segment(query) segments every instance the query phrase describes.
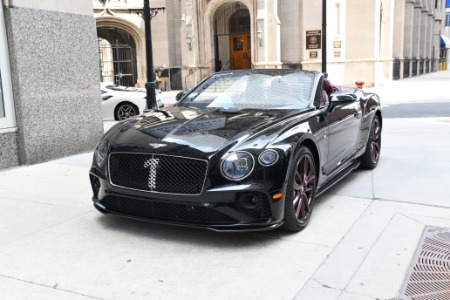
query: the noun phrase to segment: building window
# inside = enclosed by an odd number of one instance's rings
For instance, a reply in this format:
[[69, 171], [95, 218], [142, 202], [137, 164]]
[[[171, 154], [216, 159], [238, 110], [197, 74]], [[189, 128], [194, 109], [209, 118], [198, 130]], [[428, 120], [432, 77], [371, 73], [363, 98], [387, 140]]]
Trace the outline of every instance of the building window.
[[241, 9], [237, 11], [231, 16], [229, 23], [229, 32], [232, 33], [246, 33], [250, 32], [250, 15], [248, 10], [246, 9]]
[[0, 118], [4, 118], [5, 116], [4, 104], [3, 95], [2, 82], [1, 73], [1, 69], [0, 72]]
[[446, 13], [445, 26], [446, 27], [450, 27], [450, 13]]
[[0, 5], [0, 130], [15, 127], [15, 115], [13, 103], [12, 90], [12, 86], [10, 73], [10, 69], [8, 47], [6, 33], [5, 21], [3, 11], [3, 5]]
[[446, 8], [450, 8], [450, 0], [446, 0]]

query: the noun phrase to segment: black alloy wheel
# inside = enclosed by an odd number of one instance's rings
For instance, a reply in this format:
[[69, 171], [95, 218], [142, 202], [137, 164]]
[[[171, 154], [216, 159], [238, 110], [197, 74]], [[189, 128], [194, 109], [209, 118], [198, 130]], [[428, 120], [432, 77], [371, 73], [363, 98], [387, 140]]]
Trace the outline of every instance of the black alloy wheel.
[[377, 167], [380, 158], [381, 148], [381, 123], [379, 117], [375, 115], [370, 129], [369, 136], [365, 152], [362, 157], [361, 162], [361, 166], [366, 169], [373, 169]]
[[289, 231], [297, 232], [305, 228], [309, 222], [315, 201], [316, 185], [317, 180], [316, 175], [315, 162], [311, 152], [308, 148], [301, 146], [293, 157], [291, 166], [289, 167], [287, 185], [285, 193], [285, 212], [283, 228]]
[[134, 105], [130, 103], [121, 103], [116, 107], [115, 114], [115, 119], [121, 121], [126, 119], [132, 116], [140, 114], [138, 108]]

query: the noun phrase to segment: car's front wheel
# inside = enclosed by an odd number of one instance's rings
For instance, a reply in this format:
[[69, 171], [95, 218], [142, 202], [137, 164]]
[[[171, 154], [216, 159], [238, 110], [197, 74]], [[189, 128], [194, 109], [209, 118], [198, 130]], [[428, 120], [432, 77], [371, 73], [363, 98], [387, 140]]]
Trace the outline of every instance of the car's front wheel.
[[370, 128], [369, 136], [365, 152], [361, 158], [361, 166], [366, 169], [374, 169], [378, 164], [380, 158], [381, 148], [381, 123], [379, 117], [375, 115]]
[[297, 232], [306, 227], [310, 219], [315, 200], [316, 186], [316, 171], [314, 158], [310, 150], [306, 147], [301, 146], [293, 157], [292, 162], [289, 168], [285, 196], [285, 202], [284, 221], [283, 228], [289, 231]]
[[134, 105], [130, 103], [122, 103], [118, 105], [115, 110], [115, 119], [120, 121], [123, 120], [124, 120], [132, 116], [140, 114], [138, 108]]

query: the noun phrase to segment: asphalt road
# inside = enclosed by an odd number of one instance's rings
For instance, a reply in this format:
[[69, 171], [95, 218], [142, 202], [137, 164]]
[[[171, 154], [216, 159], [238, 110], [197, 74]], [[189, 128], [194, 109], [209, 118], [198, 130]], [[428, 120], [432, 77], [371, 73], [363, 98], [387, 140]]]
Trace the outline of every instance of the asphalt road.
[[389, 104], [384, 106], [383, 113], [384, 118], [442, 118], [450, 118], [450, 102], [436, 101], [430, 100], [426, 102], [398, 103], [400, 104]]

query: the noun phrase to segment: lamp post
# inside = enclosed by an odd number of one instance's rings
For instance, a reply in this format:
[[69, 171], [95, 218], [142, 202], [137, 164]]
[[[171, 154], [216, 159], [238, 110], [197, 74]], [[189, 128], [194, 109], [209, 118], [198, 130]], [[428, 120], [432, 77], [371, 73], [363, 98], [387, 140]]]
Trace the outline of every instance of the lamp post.
[[327, 15], [326, 4], [326, 0], [323, 0], [322, 3], [322, 72], [325, 73], [327, 72], [327, 32], [326, 30], [327, 26], [326, 21]]
[[145, 85], [146, 91], [147, 109], [158, 109], [156, 98], [156, 85], [153, 79], [153, 74], [154, 70], [153, 61], [152, 40], [151, 33], [151, 19], [160, 11], [164, 11], [165, 7], [150, 8], [150, 0], [144, 0], [144, 9], [129, 9], [131, 13], [131, 11], [135, 11], [139, 15], [144, 18], [145, 32], [146, 53], [147, 69], [147, 81]]
[[165, 8], [160, 8], [150, 9], [150, 0], [144, 0], [144, 15], [145, 31], [146, 49], [147, 71], [147, 82], [145, 85], [147, 96], [147, 109], [158, 109], [156, 98], [156, 85], [153, 79], [153, 74], [154, 70], [153, 63], [152, 38], [151, 35], [151, 20], [158, 12], [160, 10], [164, 11]]

